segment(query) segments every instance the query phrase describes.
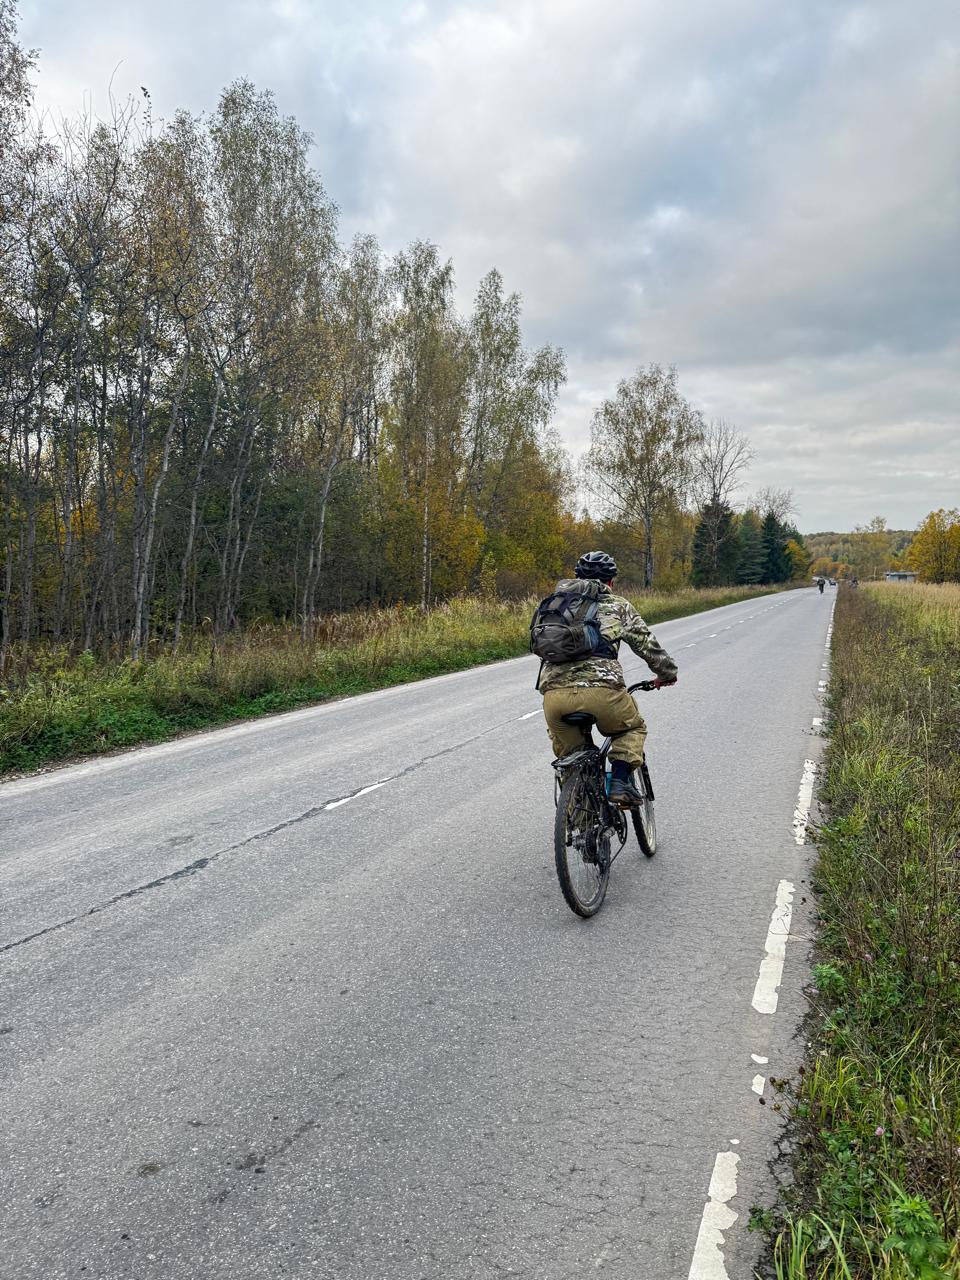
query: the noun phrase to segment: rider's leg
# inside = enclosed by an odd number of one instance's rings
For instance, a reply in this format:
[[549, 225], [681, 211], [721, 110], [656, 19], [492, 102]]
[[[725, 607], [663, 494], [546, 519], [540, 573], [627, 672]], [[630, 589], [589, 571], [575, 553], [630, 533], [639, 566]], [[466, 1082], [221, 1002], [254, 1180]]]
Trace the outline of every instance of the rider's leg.
[[644, 747], [647, 731], [645, 723], [637, 708], [633, 698], [625, 689], [604, 688], [590, 691], [598, 695], [590, 709], [596, 717], [599, 731], [605, 735], [613, 735], [609, 755], [610, 762], [623, 761], [632, 768], [638, 768], [643, 761]]
[[583, 737], [578, 727], [564, 723], [561, 716], [574, 712], [588, 712], [594, 716], [599, 730], [604, 736], [613, 735], [609, 756], [611, 760], [625, 761], [632, 769], [642, 764], [646, 726], [631, 695], [623, 687], [597, 686], [586, 687], [576, 686], [547, 691], [544, 695], [544, 713], [554, 750], [558, 757], [568, 754], [582, 745]]
[[633, 780], [633, 770], [642, 765], [646, 727], [633, 699], [623, 688], [619, 689], [605, 689], [595, 712], [599, 730], [612, 738], [609, 754], [611, 774], [608, 793], [612, 803], [625, 807], [635, 807], [641, 803], [642, 797]]
[[627, 783], [631, 782], [631, 777], [633, 766], [626, 761], [622, 760], [610, 760], [610, 770], [612, 777], [620, 782]]
[[562, 715], [583, 711], [593, 712], [593, 707], [585, 704], [584, 694], [592, 694], [595, 690], [578, 687], [569, 687], [555, 690], [549, 690], [544, 693], [543, 708], [548, 730], [555, 755], [560, 758], [571, 753], [584, 745], [584, 735], [577, 726], [566, 724], [562, 719]]

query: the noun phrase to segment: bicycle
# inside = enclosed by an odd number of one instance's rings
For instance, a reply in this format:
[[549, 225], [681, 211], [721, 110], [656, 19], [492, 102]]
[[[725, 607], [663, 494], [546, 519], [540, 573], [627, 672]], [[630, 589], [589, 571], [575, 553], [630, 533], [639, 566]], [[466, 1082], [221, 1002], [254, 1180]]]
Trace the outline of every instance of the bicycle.
[[[562, 717], [565, 722], [579, 727], [584, 735], [584, 747], [554, 762], [556, 815], [554, 836], [556, 869], [564, 899], [572, 911], [583, 917], [594, 916], [602, 904], [607, 890], [611, 866], [625, 846], [629, 835], [625, 810], [611, 803], [607, 797], [606, 764], [612, 738], [606, 737], [598, 748], [593, 738], [594, 716], [585, 712], [574, 712]], [[641, 850], [648, 859], [654, 856], [657, 846], [653, 790], [647, 762], [645, 758], [640, 768], [633, 773], [633, 782], [643, 798], [640, 806], [630, 810], [634, 831]], [[627, 691], [632, 695], [636, 690], [651, 691], [661, 686], [651, 679], [632, 685]]]

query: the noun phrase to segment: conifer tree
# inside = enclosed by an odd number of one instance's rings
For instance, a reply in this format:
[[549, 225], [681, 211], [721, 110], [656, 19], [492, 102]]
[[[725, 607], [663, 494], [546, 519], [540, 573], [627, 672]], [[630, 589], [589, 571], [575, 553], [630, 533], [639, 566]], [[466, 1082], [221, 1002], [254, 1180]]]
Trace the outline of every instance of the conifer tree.
[[762, 581], [773, 585], [787, 581], [791, 574], [791, 565], [785, 549], [787, 540], [786, 531], [775, 512], [771, 510], [763, 517], [762, 534], [765, 560]]
[[746, 510], [738, 521], [738, 559], [736, 573], [737, 582], [748, 585], [760, 583], [763, 578], [766, 559], [762, 527], [758, 515], [752, 510]]
[[735, 580], [739, 555], [737, 533], [732, 510], [725, 502], [711, 503], [704, 507], [694, 533], [691, 578], [694, 586], [701, 587], [727, 585]]

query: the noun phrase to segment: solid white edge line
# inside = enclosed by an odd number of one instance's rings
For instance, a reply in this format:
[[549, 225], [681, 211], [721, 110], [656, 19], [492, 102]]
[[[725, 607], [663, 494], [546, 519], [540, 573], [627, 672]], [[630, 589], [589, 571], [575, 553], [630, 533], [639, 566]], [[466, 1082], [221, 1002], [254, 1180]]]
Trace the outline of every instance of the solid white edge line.
[[723, 1256], [724, 1233], [738, 1220], [738, 1213], [728, 1207], [728, 1202], [737, 1195], [737, 1168], [740, 1156], [731, 1150], [717, 1153], [708, 1191], [708, 1199], [704, 1207], [692, 1261], [687, 1280], [730, 1280]]
[[518, 719], [521, 721], [528, 719], [539, 714], [540, 714], [541, 709], [538, 709], [522, 715]]
[[765, 954], [762, 960], [751, 1006], [759, 1013], [772, 1014], [776, 1012], [780, 985], [782, 978], [786, 947], [792, 915], [793, 882], [783, 879], [778, 885], [775, 905], [765, 943]]
[[806, 842], [807, 824], [813, 797], [813, 791], [816, 772], [816, 763], [810, 759], [804, 761], [804, 768], [799, 788], [797, 805], [795, 809], [793, 821], [794, 837], [796, 844], [803, 846]]

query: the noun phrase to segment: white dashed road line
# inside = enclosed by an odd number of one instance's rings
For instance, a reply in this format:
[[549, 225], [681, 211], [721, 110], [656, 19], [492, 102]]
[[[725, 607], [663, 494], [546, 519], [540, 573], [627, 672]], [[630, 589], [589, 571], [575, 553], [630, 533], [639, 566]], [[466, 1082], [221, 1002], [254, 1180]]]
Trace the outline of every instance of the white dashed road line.
[[775, 905], [765, 943], [765, 954], [762, 960], [751, 1006], [759, 1013], [772, 1014], [776, 1012], [792, 915], [792, 902], [795, 886], [789, 881], [784, 879], [779, 882]]
[[794, 838], [797, 845], [804, 845], [806, 841], [809, 813], [813, 797], [813, 790], [816, 773], [816, 762], [808, 759], [804, 763], [804, 768], [798, 794], [798, 800], [793, 819]]
[[[739, 1156], [730, 1151], [717, 1153], [707, 1201], [704, 1208], [688, 1280], [730, 1280], [723, 1253], [725, 1234], [737, 1222], [738, 1214], [728, 1206], [737, 1193], [737, 1167]], [[775, 904], [767, 934], [764, 952], [752, 1000], [753, 1009], [762, 1014], [773, 1015], [777, 1009], [792, 915], [792, 905], [795, 888], [791, 881], [782, 878], [778, 884]], [[804, 845], [816, 771], [816, 762], [805, 760], [793, 822], [795, 842]], [[758, 1072], [751, 1080], [751, 1090], [762, 1102], [767, 1078]], [[833, 608], [824, 646], [828, 660], [822, 663], [821, 670], [828, 671], [833, 625]], [[751, 1053], [752, 1063], [765, 1067], [769, 1061], [767, 1056]], [[827, 679], [820, 679], [817, 696], [823, 699], [828, 685]], [[815, 731], [824, 726], [824, 717], [814, 717], [812, 726]], [[731, 625], [739, 625], [757, 615], [749, 615]], [[739, 1145], [739, 1139], [729, 1139], [732, 1146]], [[774, 605], [759, 612], [767, 613]], [[716, 632], [707, 638], [716, 638]]]
[[737, 1193], [737, 1168], [740, 1157], [735, 1152], [725, 1151], [717, 1154], [708, 1192], [708, 1199], [703, 1211], [692, 1263], [688, 1275], [688, 1280], [729, 1280], [722, 1250], [724, 1235], [737, 1220], [739, 1214], [727, 1206]]

